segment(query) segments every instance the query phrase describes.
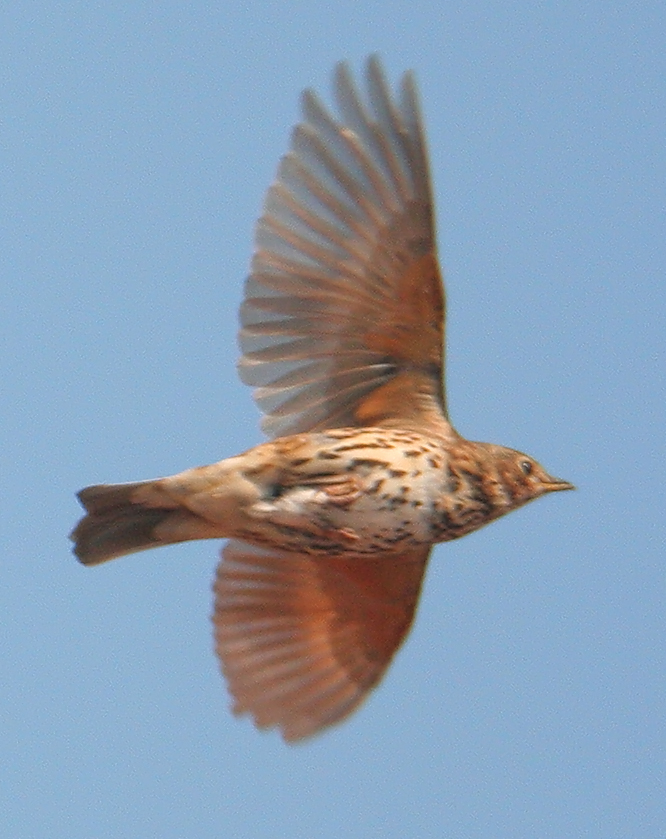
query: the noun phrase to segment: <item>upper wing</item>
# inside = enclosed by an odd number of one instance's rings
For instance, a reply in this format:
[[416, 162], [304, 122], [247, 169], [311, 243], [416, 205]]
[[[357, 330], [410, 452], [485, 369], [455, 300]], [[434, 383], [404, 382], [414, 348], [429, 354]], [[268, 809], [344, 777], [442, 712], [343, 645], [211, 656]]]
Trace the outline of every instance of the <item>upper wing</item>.
[[215, 585], [214, 620], [217, 652], [235, 702], [235, 713], [250, 713], [259, 727], [278, 726], [287, 742], [305, 738], [344, 718], [359, 704], [383, 674], [411, 625], [430, 549], [424, 548], [396, 557], [372, 559], [323, 559], [265, 550], [233, 540], [225, 546]]
[[335, 95], [341, 119], [336, 122], [310, 90], [303, 93], [303, 120], [293, 131], [290, 151], [281, 161], [275, 183], [270, 187], [256, 233], [256, 249], [241, 311], [239, 374], [245, 383], [256, 386], [255, 399], [266, 415], [261, 426], [272, 436], [333, 427], [394, 424], [449, 434], [442, 381], [444, 304], [442, 284], [436, 258], [428, 164], [413, 74], [404, 74], [399, 98], [392, 99], [379, 60], [372, 56], [367, 63], [368, 108], [360, 98], [346, 64], [339, 64], [335, 76]]

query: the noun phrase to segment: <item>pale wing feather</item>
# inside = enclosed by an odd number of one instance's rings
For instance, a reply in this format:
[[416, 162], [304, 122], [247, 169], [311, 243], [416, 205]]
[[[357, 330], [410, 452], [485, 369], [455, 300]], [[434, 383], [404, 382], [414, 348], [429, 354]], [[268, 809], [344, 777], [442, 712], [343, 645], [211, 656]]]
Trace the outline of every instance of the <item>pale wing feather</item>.
[[363, 103], [345, 63], [338, 66], [335, 76], [335, 93], [340, 119], [335, 119], [309, 90], [303, 97], [303, 121], [294, 129], [290, 151], [282, 160], [257, 227], [255, 253], [241, 311], [239, 372], [243, 381], [255, 387], [255, 398], [265, 416], [262, 426], [271, 437], [338, 426], [393, 425], [424, 427], [441, 435], [449, 435], [442, 380], [443, 291], [435, 254], [432, 204], [424, 137], [413, 78], [409, 73], [403, 77], [400, 96], [392, 97], [377, 58], [370, 58], [367, 68], [368, 104]]
[[235, 713], [250, 713], [259, 727], [278, 727], [287, 741], [303, 739], [344, 718], [365, 698], [371, 688], [379, 681], [411, 625], [430, 548], [425, 548], [400, 556], [371, 559], [321, 559], [263, 549], [233, 540], [226, 545], [216, 578], [214, 621], [217, 651], [235, 703]]

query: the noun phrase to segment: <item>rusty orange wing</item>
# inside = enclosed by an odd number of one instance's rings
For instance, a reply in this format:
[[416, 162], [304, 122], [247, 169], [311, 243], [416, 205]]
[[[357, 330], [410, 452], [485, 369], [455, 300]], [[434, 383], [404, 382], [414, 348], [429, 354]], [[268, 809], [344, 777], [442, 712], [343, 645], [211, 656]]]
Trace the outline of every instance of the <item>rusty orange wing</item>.
[[213, 617], [217, 650], [235, 702], [234, 713], [250, 713], [259, 727], [278, 727], [286, 741], [296, 741], [312, 735], [349, 715], [381, 678], [412, 623], [430, 548], [417, 549], [399, 556], [370, 559], [317, 558], [265, 550], [233, 540], [225, 548], [215, 584], [216, 603]]
[[449, 436], [443, 381], [444, 295], [436, 254], [428, 161], [413, 74], [405, 73], [398, 96], [392, 97], [377, 57], [370, 57], [367, 66], [368, 104], [361, 99], [346, 63], [338, 65], [335, 75], [335, 96], [340, 116], [335, 120], [310, 90], [303, 93], [303, 121], [294, 128], [290, 150], [280, 163], [275, 183], [270, 187], [256, 233], [256, 249], [241, 311], [239, 372], [243, 381], [255, 387], [255, 398], [265, 417], [261, 426], [271, 436], [342, 426], [395, 425]]

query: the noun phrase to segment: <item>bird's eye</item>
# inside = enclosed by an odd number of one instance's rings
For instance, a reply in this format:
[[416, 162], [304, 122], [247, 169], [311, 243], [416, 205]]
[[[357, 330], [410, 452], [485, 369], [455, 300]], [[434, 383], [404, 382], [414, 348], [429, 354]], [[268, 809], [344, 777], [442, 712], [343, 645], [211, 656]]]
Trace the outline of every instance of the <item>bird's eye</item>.
[[520, 467], [524, 475], [530, 475], [533, 470], [533, 465], [531, 461], [527, 460], [522, 460], [520, 463]]

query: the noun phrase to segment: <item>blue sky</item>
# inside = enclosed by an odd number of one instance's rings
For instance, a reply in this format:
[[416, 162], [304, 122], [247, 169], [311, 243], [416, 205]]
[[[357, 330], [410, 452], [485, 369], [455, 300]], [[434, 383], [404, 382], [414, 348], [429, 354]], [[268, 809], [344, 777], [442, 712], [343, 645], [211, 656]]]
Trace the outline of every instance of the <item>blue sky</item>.
[[[228, 3], [8, 3], [0, 14], [0, 275], [2, 286], [1, 558], [0, 833], [10, 839], [115, 839], [121, 837], [277, 839], [445, 837], [527, 839], [662, 837], [666, 832], [664, 472], [666, 294], [664, 5], [656, 2], [432, 2]], [[258, 411], [235, 374], [237, 310], [251, 253], [254, 222], [297, 114], [299, 91], [311, 85], [328, 98], [332, 65], [344, 57], [357, 69], [371, 51], [380, 51], [392, 81], [407, 67], [417, 72], [430, 147], [442, 261], [448, 290], [448, 393], [452, 419], [464, 435], [526, 450], [579, 491], [551, 496], [434, 553], [414, 631], [379, 690], [348, 723], [296, 749], [232, 716], [212, 648], [210, 586], [220, 547], [212, 542], [177, 546], [85, 570], [71, 556], [67, 535], [81, 513], [73, 493], [86, 484], [155, 477], [228, 456], [259, 442]]]

